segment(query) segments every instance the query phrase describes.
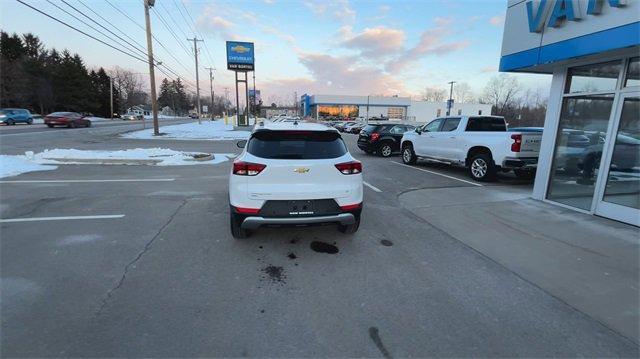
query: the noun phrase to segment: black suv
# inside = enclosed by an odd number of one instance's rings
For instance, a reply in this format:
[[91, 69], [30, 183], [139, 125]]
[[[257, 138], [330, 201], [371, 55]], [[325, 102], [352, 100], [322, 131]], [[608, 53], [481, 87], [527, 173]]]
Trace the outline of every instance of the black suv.
[[376, 152], [379, 155], [383, 157], [387, 157], [396, 152], [400, 151], [400, 144], [404, 133], [415, 129], [415, 127], [411, 125], [384, 123], [386, 124], [370, 124], [364, 127], [362, 131], [360, 132], [357, 144], [360, 149], [369, 154]]

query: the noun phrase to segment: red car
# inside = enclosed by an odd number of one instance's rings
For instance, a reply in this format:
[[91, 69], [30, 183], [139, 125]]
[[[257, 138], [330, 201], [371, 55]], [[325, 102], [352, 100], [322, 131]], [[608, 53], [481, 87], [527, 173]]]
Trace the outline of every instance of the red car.
[[48, 115], [44, 118], [44, 123], [49, 127], [59, 126], [63, 126], [71, 128], [75, 128], [80, 126], [87, 127], [91, 127], [91, 121], [83, 116], [82, 114], [74, 112], [55, 112]]

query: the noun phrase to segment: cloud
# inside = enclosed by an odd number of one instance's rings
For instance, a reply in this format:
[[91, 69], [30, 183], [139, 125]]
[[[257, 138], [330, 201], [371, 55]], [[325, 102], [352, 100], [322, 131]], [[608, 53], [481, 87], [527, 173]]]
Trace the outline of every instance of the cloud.
[[454, 34], [453, 20], [449, 18], [443, 18], [439, 17], [434, 19], [435, 26], [426, 30], [421, 34], [419, 42], [412, 48], [407, 49], [394, 60], [389, 62], [386, 67], [387, 71], [394, 73], [402, 70], [412, 63], [426, 56], [431, 55], [440, 56], [464, 49], [470, 45], [470, 40], [451, 41], [447, 42], [445, 40]]
[[331, 19], [338, 20], [345, 23], [349, 23], [354, 22], [357, 14], [355, 10], [351, 7], [349, 0], [309, 0], [304, 3], [307, 8], [309, 8], [316, 16], [328, 17]]
[[498, 16], [494, 16], [489, 19], [489, 23], [494, 26], [501, 27], [504, 25], [505, 18], [504, 15], [496, 15]]
[[405, 40], [405, 33], [401, 30], [381, 26], [373, 28], [366, 28], [361, 33], [353, 34], [350, 27], [345, 27], [341, 28], [340, 33], [346, 38], [341, 45], [347, 48], [359, 50], [362, 55], [372, 57], [383, 57], [391, 55], [403, 48]]
[[482, 73], [494, 73], [498, 71], [498, 68], [495, 66], [486, 66], [480, 69], [481, 74]]
[[316, 93], [349, 94], [364, 94], [373, 93], [396, 94], [407, 93], [404, 84], [399, 79], [386, 73], [382, 70], [375, 67], [358, 65], [356, 56], [332, 56], [324, 54], [312, 53], [299, 53], [298, 58], [302, 65], [305, 66], [312, 76], [313, 82], [308, 91], [312, 91]]

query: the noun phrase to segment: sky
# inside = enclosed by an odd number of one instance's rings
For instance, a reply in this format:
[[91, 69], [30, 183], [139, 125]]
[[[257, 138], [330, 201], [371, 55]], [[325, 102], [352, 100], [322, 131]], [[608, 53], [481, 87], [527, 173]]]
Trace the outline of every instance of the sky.
[[[426, 87], [448, 89], [448, 81], [466, 82], [479, 95], [489, 79], [497, 74], [507, 0], [457, 0], [387, 1], [311, 0], [294, 1], [272, 0], [235, 1], [171, 0], [157, 0], [151, 12], [152, 30], [159, 43], [154, 43], [154, 56], [170, 69], [164, 71], [175, 78], [177, 74], [195, 90], [195, 65], [192, 42], [186, 40], [195, 36], [205, 40], [199, 43], [199, 70], [201, 95], [209, 95], [209, 73], [204, 67], [213, 67], [214, 85], [217, 94], [223, 94], [227, 87], [232, 99], [234, 90], [234, 73], [226, 69], [225, 40], [254, 41], [256, 48], [256, 88], [261, 90], [263, 100], [271, 102], [293, 101], [294, 94], [330, 94], [418, 96]], [[90, 68], [119, 66], [142, 74], [148, 73], [148, 65], [97, 42], [13, 0], [0, 0], [0, 25], [4, 31], [22, 33], [31, 32], [40, 37], [47, 47], [67, 50], [80, 54]], [[146, 49], [143, 0], [63, 0], [103, 24], [127, 41]], [[110, 36], [114, 37], [59, 0], [21, 0], [88, 33], [104, 39], [98, 32], [61, 10], [65, 10]], [[516, 74], [523, 87], [548, 93], [550, 75]], [[125, 33], [128, 37], [110, 27], [112, 25]], [[133, 50], [123, 50], [144, 57]], [[158, 72], [158, 80], [166, 76]]]

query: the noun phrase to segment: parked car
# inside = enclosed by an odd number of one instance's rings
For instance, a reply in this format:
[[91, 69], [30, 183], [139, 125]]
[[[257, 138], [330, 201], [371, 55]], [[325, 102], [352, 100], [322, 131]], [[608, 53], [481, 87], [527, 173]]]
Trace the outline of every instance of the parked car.
[[359, 123], [349, 127], [348, 132], [352, 134], [359, 134], [361, 130], [365, 127], [365, 124], [363, 123]]
[[[343, 127], [343, 131], [341, 132], [348, 133], [353, 133], [351, 132], [354, 126], [359, 126], [360, 124], [361, 123], [353, 122], [348, 122], [350, 123], [344, 126]], [[359, 131], [358, 132], [359, 134]]]
[[196, 113], [190, 113], [189, 116], [189, 118], [194, 119], [198, 119], [198, 114]]
[[366, 153], [370, 154], [374, 152], [383, 157], [391, 156], [395, 152], [400, 151], [400, 144], [405, 132], [412, 131], [416, 128], [410, 125], [385, 123], [383, 124], [370, 124], [364, 127], [360, 132], [357, 143], [358, 147]]
[[0, 110], [0, 121], [6, 125], [14, 125], [17, 123], [25, 123], [29, 125], [33, 124], [33, 118], [29, 110], [24, 109], [12, 108], [5, 108]]
[[139, 121], [143, 120], [144, 116], [141, 114], [131, 113], [131, 112], [129, 113], [125, 113], [125, 114], [121, 116], [121, 119], [125, 121], [133, 121], [137, 120]]
[[256, 126], [248, 141], [239, 141], [237, 146], [244, 149], [234, 161], [229, 179], [230, 224], [232, 235], [236, 238], [245, 238], [261, 226], [291, 226], [330, 224], [338, 224], [338, 229], [344, 233], [353, 233], [358, 230], [363, 201], [362, 164], [351, 156], [339, 132], [316, 123], [266, 123], [262, 126]]
[[439, 118], [404, 135], [401, 144], [403, 162], [407, 164], [414, 164], [418, 158], [424, 158], [466, 167], [471, 178], [478, 181], [488, 181], [493, 180], [499, 170], [506, 171], [513, 170], [517, 177], [525, 179], [533, 178], [537, 164], [542, 134], [538, 132], [507, 132], [506, 122], [503, 117], [493, 116], [462, 116]]
[[345, 130], [346, 126], [351, 125], [356, 123], [354, 122], [340, 122], [342, 123], [338, 123], [335, 127], [339, 132], [345, 132]]
[[90, 127], [91, 125], [91, 121], [83, 116], [79, 113], [75, 112], [55, 112], [48, 115], [44, 118], [44, 122], [47, 126], [51, 128], [55, 126], [63, 126], [71, 128], [75, 128], [79, 126]]
[[511, 128], [508, 128], [508, 131], [511, 132], [537, 132], [542, 133], [543, 131], [543, 127], [515, 127]]

